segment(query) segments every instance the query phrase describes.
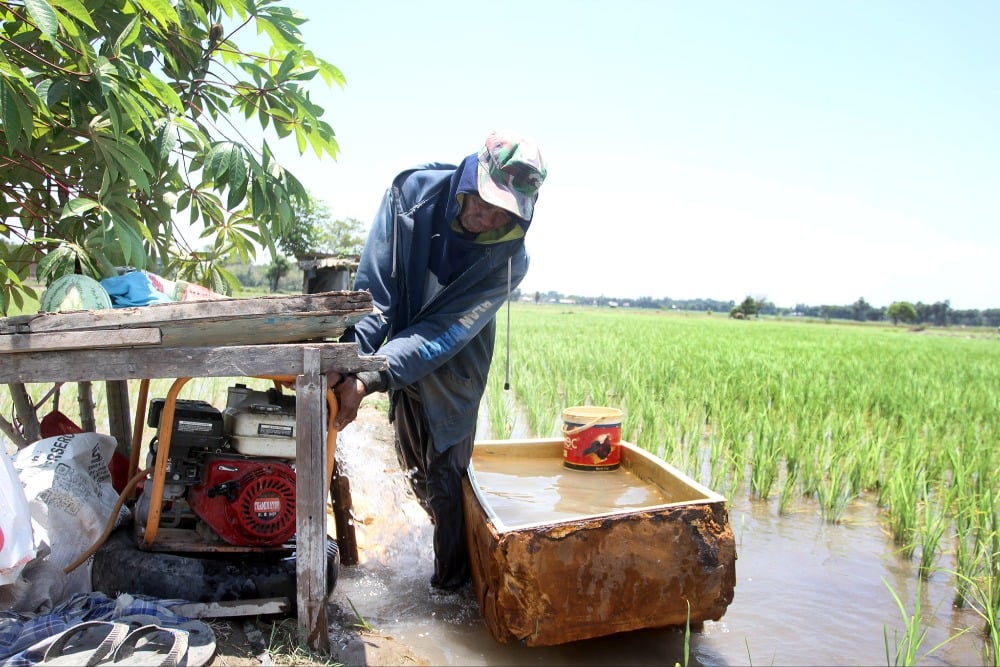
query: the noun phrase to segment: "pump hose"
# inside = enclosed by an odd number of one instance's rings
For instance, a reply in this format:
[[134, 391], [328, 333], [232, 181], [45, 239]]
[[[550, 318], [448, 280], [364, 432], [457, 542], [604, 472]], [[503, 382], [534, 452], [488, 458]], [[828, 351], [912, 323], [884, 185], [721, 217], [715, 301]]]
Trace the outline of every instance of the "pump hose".
[[69, 565], [64, 569], [64, 573], [68, 574], [85, 562], [101, 547], [108, 538], [114, 529], [117, 518], [126, 498], [132, 491], [137, 484], [148, 475], [152, 468], [150, 467], [136, 473], [128, 482], [120, 494], [103, 533], [91, 547], [86, 551], [75, 561]]

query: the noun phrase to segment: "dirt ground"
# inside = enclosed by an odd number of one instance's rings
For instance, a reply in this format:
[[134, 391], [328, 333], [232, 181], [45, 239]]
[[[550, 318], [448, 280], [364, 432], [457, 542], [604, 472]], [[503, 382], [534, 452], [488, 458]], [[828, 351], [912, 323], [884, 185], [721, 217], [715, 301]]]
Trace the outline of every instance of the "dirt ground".
[[[376, 631], [362, 631], [352, 609], [343, 609], [334, 602], [328, 606], [331, 643], [331, 655], [327, 656], [310, 651], [300, 643], [297, 633], [297, 620], [293, 617], [244, 617], [228, 619], [205, 619], [215, 631], [217, 648], [209, 667], [276, 665], [428, 665], [432, 664], [410, 647]], [[393, 432], [385, 414], [385, 399], [379, 395], [365, 400], [359, 412], [358, 423], [368, 425], [378, 442], [372, 444], [387, 448], [392, 448]]]
[[375, 633], [362, 633], [350, 628], [355, 619], [349, 614], [338, 619], [331, 618], [331, 655], [324, 656], [299, 645], [296, 633], [296, 618], [214, 620], [210, 622], [216, 634], [217, 651], [209, 665], [214, 667], [275, 665], [431, 665], [429, 661], [415, 653], [412, 649], [388, 636]]

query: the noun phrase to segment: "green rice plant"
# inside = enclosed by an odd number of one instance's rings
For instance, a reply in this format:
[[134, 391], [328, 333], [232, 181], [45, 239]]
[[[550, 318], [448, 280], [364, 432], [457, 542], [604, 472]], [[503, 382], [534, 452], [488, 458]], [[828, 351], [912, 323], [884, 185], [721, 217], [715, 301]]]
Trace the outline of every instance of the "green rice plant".
[[677, 663], [679, 667], [688, 667], [690, 654], [691, 627], [690, 618], [690, 600], [685, 600], [687, 607], [687, 613], [684, 632], [683, 655], [683, 663]]
[[939, 554], [941, 540], [948, 526], [944, 510], [937, 502], [933, 501], [933, 496], [924, 501], [918, 508], [918, 517], [915, 540], [920, 546], [920, 556], [918, 570], [920, 577], [927, 579], [930, 575]]
[[1000, 626], [997, 621], [1000, 617], [1000, 508], [997, 503], [1000, 499], [1000, 491], [994, 488], [990, 493], [985, 495], [991, 505], [983, 511], [984, 518], [983, 524], [989, 527], [989, 534], [984, 534], [979, 543], [982, 567], [981, 583], [979, 587], [979, 597], [988, 635], [993, 647], [993, 659], [995, 664], [1000, 658]]
[[850, 488], [848, 473], [845, 469], [844, 459], [837, 458], [831, 461], [829, 471], [825, 483], [819, 486], [817, 490], [817, 498], [820, 508], [821, 515], [825, 521], [835, 524], [840, 522], [853, 495]]
[[923, 626], [922, 605], [923, 589], [922, 580], [918, 580], [914, 601], [913, 614], [908, 614], [904, 604], [895, 590], [883, 578], [883, 582], [889, 590], [902, 616], [904, 627], [902, 637], [898, 637], [894, 632], [892, 646], [890, 650], [889, 631], [887, 627], [883, 628], [886, 652], [887, 665], [907, 666], [916, 665], [920, 647], [926, 639], [927, 629]]
[[965, 507], [959, 509], [955, 515], [955, 521], [954, 550], [953, 548], [956, 574], [955, 589], [953, 599], [953, 607], [960, 608], [964, 606], [968, 596], [968, 583], [974, 575], [977, 568], [976, 556], [974, 550], [974, 542], [969, 538], [972, 534], [971, 528], [974, 520], [973, 515]]
[[514, 410], [512, 405], [514, 401], [510, 392], [504, 389], [504, 381], [503, 371], [493, 365], [488, 376], [488, 390], [484, 398], [487, 410], [490, 438], [499, 439], [510, 438], [515, 426]]
[[987, 641], [986, 649], [990, 655], [985, 656], [984, 663], [996, 666], [1000, 660], [1000, 607], [1000, 603], [997, 599], [997, 572], [989, 571], [982, 578], [968, 577], [958, 572], [951, 572], [955, 577], [965, 581], [964, 589], [966, 597], [965, 604], [974, 610], [983, 620], [984, 624], [983, 633], [986, 637]]
[[929, 656], [937, 651], [942, 647], [965, 633], [967, 629], [960, 630], [921, 655], [920, 650], [927, 637], [927, 628], [924, 624], [923, 603], [923, 577], [918, 577], [914, 598], [913, 614], [908, 614], [900, 597], [883, 577], [883, 582], [890, 592], [902, 616], [904, 627], [903, 633], [901, 637], [894, 632], [891, 648], [888, 627], [883, 628], [886, 653], [887, 665], [899, 665], [908, 666], [918, 664], [920, 659]]
[[728, 464], [725, 456], [727, 440], [726, 436], [722, 429], [711, 430], [708, 437], [709, 443], [708, 452], [709, 486], [721, 493], [724, 487], [728, 487], [727, 478], [731, 468]]
[[915, 477], [922, 481], [923, 476], [921, 470], [916, 472], [899, 469], [888, 478], [889, 521], [892, 537], [895, 544], [900, 547], [899, 553], [909, 560], [915, 551], [916, 521], [919, 498], [922, 494]]
[[[626, 409], [622, 435], [727, 496], [771, 497], [778, 488], [780, 514], [796, 499], [817, 504], [824, 519], [836, 521], [852, 498], [869, 495], [883, 509], [887, 525], [904, 556], [913, 556], [918, 545], [929, 558], [936, 528], [953, 525], [964, 532], [963, 572], [981, 571], [992, 529], [986, 517], [994, 498], [988, 490], [1000, 486], [1000, 456], [995, 445], [1000, 428], [1000, 347], [985, 339], [910, 334], [888, 327], [770, 321], [739, 322], [727, 319], [632, 310], [513, 304], [511, 348], [516, 367], [514, 391], [529, 430], [541, 437], [558, 431], [562, 408], [588, 401]], [[924, 514], [930, 488], [940, 497], [933, 498], [937, 514]], [[961, 457], [964, 471], [956, 470], [956, 456]], [[956, 487], [959, 474], [966, 482]]]
[[769, 423], [762, 418], [753, 437], [753, 441], [750, 466], [751, 470], [751, 495], [760, 500], [767, 500], [778, 477], [778, 466], [780, 459], [777, 442], [780, 436], [772, 431]]
[[799, 430], [805, 434], [800, 444], [797, 459], [797, 466], [802, 495], [806, 497], [817, 497], [820, 490], [826, 483], [827, 475], [833, 456], [831, 449], [832, 443], [830, 432], [826, 425], [828, 418], [817, 414], [815, 418], [815, 423], [808, 426], [804, 425]]
[[785, 475], [779, 492], [778, 511], [779, 515], [786, 514], [792, 501], [800, 496], [798, 489], [797, 470], [799, 469], [794, 464], [790, 464], [788, 459], [786, 459]]

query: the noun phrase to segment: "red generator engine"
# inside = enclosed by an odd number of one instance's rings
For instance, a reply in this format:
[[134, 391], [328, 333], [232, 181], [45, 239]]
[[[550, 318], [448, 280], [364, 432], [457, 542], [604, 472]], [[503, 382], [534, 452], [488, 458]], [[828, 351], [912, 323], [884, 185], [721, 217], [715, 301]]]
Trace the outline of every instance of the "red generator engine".
[[[285, 396], [275, 389], [265, 392], [248, 390], [242, 384], [230, 388], [225, 414], [206, 402], [197, 400], [176, 400], [159, 527], [172, 530], [170, 543], [175, 546], [179, 539], [210, 545], [214, 541], [238, 547], [290, 549], [296, 526], [294, 454], [294, 396]], [[159, 427], [165, 399], [154, 399], [150, 405], [148, 425]], [[138, 525], [146, 526], [149, 508], [148, 494], [144, 493], [136, 503]], [[159, 433], [150, 446], [148, 466], [156, 461]]]
[[295, 502], [295, 472], [282, 461], [219, 456], [206, 458], [204, 469], [204, 483], [189, 488], [187, 500], [192, 511], [226, 542], [234, 545], [279, 546], [290, 540], [294, 534], [296, 525]]

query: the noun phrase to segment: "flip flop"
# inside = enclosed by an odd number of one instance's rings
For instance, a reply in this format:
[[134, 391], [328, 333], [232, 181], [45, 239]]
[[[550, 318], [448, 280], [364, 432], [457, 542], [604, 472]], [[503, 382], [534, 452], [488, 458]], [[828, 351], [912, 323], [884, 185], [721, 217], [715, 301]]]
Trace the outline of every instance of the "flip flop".
[[128, 634], [130, 628], [124, 624], [102, 621], [89, 621], [74, 625], [55, 637], [45, 650], [42, 660], [36, 664], [48, 666], [66, 665], [75, 667], [96, 665], [114, 652]]
[[214, 655], [216, 650], [216, 642], [214, 632], [209, 625], [199, 620], [189, 620], [182, 622], [160, 618], [150, 615], [134, 615], [120, 617], [115, 620], [119, 623], [129, 625], [132, 631], [144, 625], [153, 625], [166, 629], [174, 629], [188, 632], [188, 648], [187, 653], [179, 663], [184, 667], [200, 667], [208, 663]]
[[114, 652], [113, 657], [109, 664], [147, 667], [151, 666], [178, 667], [188, 650], [188, 631], [162, 627], [158, 625], [144, 625], [128, 634]]
[[208, 624], [197, 620], [192, 620], [178, 624], [177, 628], [188, 633], [188, 647], [186, 655], [180, 664], [184, 667], [201, 667], [209, 662], [216, 652], [216, 642], [214, 632]]

